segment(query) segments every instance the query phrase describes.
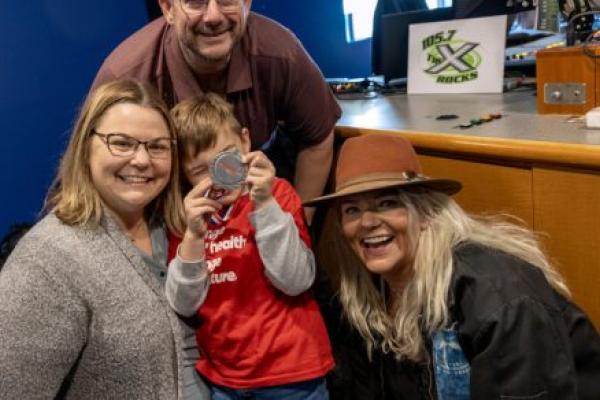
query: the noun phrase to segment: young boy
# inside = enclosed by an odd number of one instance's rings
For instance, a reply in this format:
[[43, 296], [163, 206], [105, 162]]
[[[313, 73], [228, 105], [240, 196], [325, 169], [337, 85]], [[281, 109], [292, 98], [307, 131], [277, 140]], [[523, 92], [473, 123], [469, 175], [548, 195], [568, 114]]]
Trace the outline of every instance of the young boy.
[[[213, 399], [328, 399], [324, 376], [334, 365], [327, 333], [317, 305], [309, 290], [315, 275], [315, 263], [299, 197], [286, 181], [274, 177], [274, 166], [260, 151], [250, 152], [249, 132], [238, 123], [229, 104], [215, 94], [207, 94], [202, 98], [179, 103], [172, 111], [177, 131], [184, 175], [192, 187], [185, 199], [187, 229], [182, 240], [172, 240], [169, 251], [175, 256], [169, 268], [166, 287], [169, 303], [182, 316], [199, 316], [200, 324], [195, 336], [201, 353], [195, 369], [208, 381]], [[213, 185], [208, 173], [215, 156], [228, 152], [238, 152], [247, 168], [247, 176], [240, 188], [224, 188]]]

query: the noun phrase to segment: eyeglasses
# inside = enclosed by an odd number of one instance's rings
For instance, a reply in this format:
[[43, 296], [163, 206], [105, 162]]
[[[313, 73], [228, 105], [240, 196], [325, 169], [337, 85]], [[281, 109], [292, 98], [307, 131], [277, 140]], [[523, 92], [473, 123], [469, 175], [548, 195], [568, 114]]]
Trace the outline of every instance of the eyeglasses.
[[128, 135], [120, 133], [113, 133], [107, 134], [99, 133], [94, 130], [91, 133], [98, 136], [106, 144], [109, 151], [112, 155], [120, 157], [129, 157], [134, 155], [137, 151], [140, 145], [143, 145], [151, 158], [160, 159], [165, 159], [171, 156], [172, 145], [176, 143], [175, 140], [168, 138], [161, 138], [145, 141], [138, 140]]
[[[211, 0], [180, 0], [180, 3], [184, 11], [188, 14], [192, 15], [197, 15], [205, 13]], [[236, 11], [239, 9], [241, 0], [215, 0], [220, 10], [225, 13]]]

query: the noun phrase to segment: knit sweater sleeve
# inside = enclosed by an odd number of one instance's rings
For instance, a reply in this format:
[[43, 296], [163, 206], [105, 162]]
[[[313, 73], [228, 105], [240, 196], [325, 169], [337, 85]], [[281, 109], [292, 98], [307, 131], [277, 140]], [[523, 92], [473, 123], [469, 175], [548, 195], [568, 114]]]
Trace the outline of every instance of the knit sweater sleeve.
[[171, 307], [179, 314], [186, 317], [194, 315], [205, 300], [208, 292], [210, 281], [205, 260], [191, 262], [184, 260], [178, 255], [171, 260], [168, 269], [167, 278], [165, 287], [166, 297]]
[[[86, 306], [76, 293], [76, 289], [69, 286], [67, 278], [58, 276], [42, 258], [21, 253], [18, 257], [10, 258], [0, 276], [0, 399], [52, 399], [56, 397], [70, 371], [75, 364], [85, 344], [89, 317]], [[66, 264], [70, 260], [63, 260]]]
[[298, 295], [310, 288], [315, 278], [315, 262], [314, 255], [301, 238], [294, 219], [290, 213], [284, 212], [277, 201], [272, 201], [269, 205], [258, 211], [253, 212], [249, 217], [256, 230], [256, 243], [265, 268], [266, 275], [273, 285], [287, 295], [294, 296]]

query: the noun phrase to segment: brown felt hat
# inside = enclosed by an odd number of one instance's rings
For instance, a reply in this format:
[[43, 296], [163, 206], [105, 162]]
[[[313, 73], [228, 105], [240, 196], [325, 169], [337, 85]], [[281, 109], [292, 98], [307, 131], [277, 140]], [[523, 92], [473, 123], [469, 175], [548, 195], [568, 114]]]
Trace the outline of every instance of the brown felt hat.
[[346, 140], [342, 145], [337, 163], [335, 178], [335, 191], [331, 194], [315, 198], [304, 203], [305, 206], [311, 206], [349, 195], [385, 188], [398, 187], [423, 187], [449, 194], [457, 193], [463, 186], [459, 181], [448, 179], [437, 179], [428, 177], [422, 174], [422, 169], [414, 149], [408, 140], [398, 135], [379, 134], [354, 137]]

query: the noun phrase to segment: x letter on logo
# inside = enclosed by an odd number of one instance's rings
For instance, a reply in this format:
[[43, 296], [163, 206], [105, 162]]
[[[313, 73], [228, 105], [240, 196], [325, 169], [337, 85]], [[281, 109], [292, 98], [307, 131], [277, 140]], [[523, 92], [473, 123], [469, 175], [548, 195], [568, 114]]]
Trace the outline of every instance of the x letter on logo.
[[443, 59], [440, 63], [429, 68], [425, 72], [432, 74], [436, 74], [440, 73], [446, 69], [452, 67], [461, 73], [469, 71], [474, 68], [464, 60], [463, 57], [479, 45], [478, 43], [465, 43], [455, 51], [452, 48], [449, 44], [442, 44], [436, 46], [439, 53], [443, 58]]

